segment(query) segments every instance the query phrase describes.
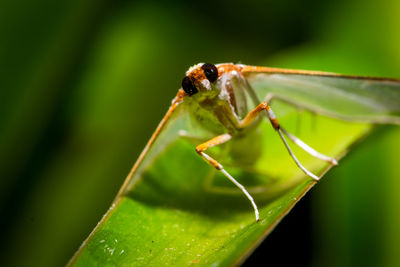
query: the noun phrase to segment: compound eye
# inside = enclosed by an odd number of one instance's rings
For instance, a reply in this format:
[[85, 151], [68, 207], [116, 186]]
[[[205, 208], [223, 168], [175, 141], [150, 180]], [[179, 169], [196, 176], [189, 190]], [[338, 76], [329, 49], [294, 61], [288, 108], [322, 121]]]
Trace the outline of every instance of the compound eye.
[[182, 81], [182, 87], [185, 92], [190, 96], [191, 96], [197, 93], [198, 91], [194, 84], [192, 83], [191, 79], [187, 76], [185, 76]]
[[204, 64], [203, 64], [201, 68], [202, 68], [207, 79], [211, 82], [215, 82], [217, 80], [218, 76], [218, 70], [216, 66], [212, 64], [206, 63]]

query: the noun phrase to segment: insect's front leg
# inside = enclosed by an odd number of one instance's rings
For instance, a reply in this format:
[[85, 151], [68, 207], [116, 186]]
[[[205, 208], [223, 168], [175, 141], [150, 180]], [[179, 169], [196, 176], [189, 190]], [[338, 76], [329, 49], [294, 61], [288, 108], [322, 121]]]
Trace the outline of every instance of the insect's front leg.
[[[327, 156], [317, 151], [305, 143], [300, 139], [287, 131], [281, 126], [280, 129], [289, 139], [302, 149], [309, 154], [314, 157], [330, 163], [336, 166], [338, 163], [336, 159]], [[288, 102], [283, 99], [277, 97], [271, 93], [266, 96], [266, 98], [265, 102], [270, 104], [273, 99], [277, 99], [286, 103], [293, 105], [293, 104]], [[294, 106], [298, 108], [296, 109], [302, 109], [302, 107], [296, 105]], [[315, 114], [311, 110], [312, 114]]]
[[292, 141], [301, 148], [309, 154], [314, 157], [328, 162], [336, 166], [338, 163], [336, 159], [329, 157], [317, 151], [305, 143], [300, 139], [292, 134], [288, 132], [283, 128], [281, 127], [282, 132]]
[[282, 128], [279, 122], [274, 113], [270, 107], [266, 102], [261, 102], [257, 107], [247, 114], [247, 115], [240, 123], [240, 127], [244, 128], [250, 125], [261, 113], [266, 112], [269, 119], [273, 128], [277, 131], [279, 135], [290, 155], [296, 164], [305, 174], [309, 176], [315, 180], [319, 180], [319, 177], [314, 174], [306, 169], [298, 160], [290, 148], [285, 138], [284, 137], [283, 133], [287, 135], [292, 141], [308, 153], [315, 157], [328, 161], [334, 164], [337, 164], [336, 160], [330, 158], [316, 151], [296, 137], [292, 135]]
[[256, 220], [259, 221], [259, 212], [256, 204], [253, 198], [248, 192], [243, 185], [242, 185], [227, 172], [219, 162], [214, 159], [204, 152], [205, 151], [209, 148], [222, 144], [230, 140], [232, 136], [229, 134], [224, 134], [217, 136], [201, 144], [196, 147], [196, 152], [209, 164], [218, 170], [222, 172], [225, 177], [226, 177], [232, 182], [240, 189], [242, 190], [242, 191], [250, 201], [254, 209]]

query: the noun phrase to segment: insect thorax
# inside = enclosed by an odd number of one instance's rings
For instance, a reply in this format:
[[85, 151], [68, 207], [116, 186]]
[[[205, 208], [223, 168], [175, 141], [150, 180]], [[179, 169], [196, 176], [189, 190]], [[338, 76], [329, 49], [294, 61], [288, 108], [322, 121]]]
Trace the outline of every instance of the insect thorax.
[[201, 127], [210, 132], [214, 134], [233, 133], [237, 127], [236, 124], [233, 120], [237, 120], [236, 118], [232, 118], [233, 115], [230, 106], [226, 105], [225, 101], [219, 100], [214, 100], [212, 101], [206, 100], [201, 102], [193, 101], [189, 101], [188, 106], [189, 104], [190, 114], [194, 120], [198, 122]]

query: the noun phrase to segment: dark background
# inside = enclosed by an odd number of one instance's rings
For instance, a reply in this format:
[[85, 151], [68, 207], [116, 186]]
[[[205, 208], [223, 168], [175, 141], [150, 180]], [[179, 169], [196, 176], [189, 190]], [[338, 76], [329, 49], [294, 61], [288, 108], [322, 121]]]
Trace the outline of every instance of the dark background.
[[[122, 1], [98, 0], [20, 1], [2, 0], [0, 4], [0, 234], [0, 264], [7, 266], [58, 266], [66, 263], [107, 209], [135, 160], [168, 107], [188, 67], [199, 62], [228, 62], [329, 71], [351, 74], [400, 77], [400, 2], [396, 0], [283, 1], [269, 0], [241, 1]], [[394, 266], [399, 264], [398, 249], [400, 242], [400, 221], [399, 130], [394, 127], [384, 127], [379, 129], [315, 187], [284, 220], [244, 265], [273, 265], [288, 263], [305, 266]]]

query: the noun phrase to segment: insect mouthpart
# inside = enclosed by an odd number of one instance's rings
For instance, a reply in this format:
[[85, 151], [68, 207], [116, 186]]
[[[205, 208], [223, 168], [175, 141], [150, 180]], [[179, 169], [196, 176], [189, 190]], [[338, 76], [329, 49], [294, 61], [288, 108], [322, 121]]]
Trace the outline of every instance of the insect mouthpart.
[[191, 80], [188, 76], [185, 76], [182, 81], [182, 87], [185, 92], [190, 96], [191, 96], [197, 93], [198, 91], [198, 90]]

